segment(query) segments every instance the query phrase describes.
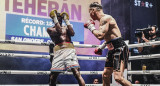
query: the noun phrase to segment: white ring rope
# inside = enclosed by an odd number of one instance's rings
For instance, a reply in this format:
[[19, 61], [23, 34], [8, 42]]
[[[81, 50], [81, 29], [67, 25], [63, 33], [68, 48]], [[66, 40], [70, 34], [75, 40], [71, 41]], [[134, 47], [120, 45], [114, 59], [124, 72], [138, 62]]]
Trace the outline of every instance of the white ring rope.
[[[19, 41], [5, 40], [0, 40], [0, 43], [7, 44], [15, 44], [28, 45], [36, 45], [49, 46], [51, 44], [55, 44], [53, 42], [47, 43], [49, 42], [23, 42]], [[99, 46], [100, 45], [96, 45], [84, 44], [74, 44], [75, 47], [86, 48], [95, 48]]]
[[106, 57], [99, 57], [87, 56], [77, 56], [78, 60], [99, 60], [106, 61]]
[[[27, 74], [32, 75], [48, 75], [52, 72], [48, 71], [29, 71], [15, 70], [0, 70], [0, 74], [24, 74], [29, 75]], [[104, 72], [102, 71], [80, 71], [81, 74], [86, 75], [96, 75], [101, 74]], [[73, 73], [71, 72], [62, 72], [61, 74], [73, 75]]]
[[24, 54], [10, 53], [0, 53], [0, 57], [4, 57], [2, 56], [9, 57], [23, 57], [36, 58], [50, 58], [50, 55], [46, 55], [34, 54]]
[[138, 70], [134, 71], [133, 70], [131, 71], [127, 71], [128, 74], [149, 74], [160, 75], [160, 70], [146, 70], [136, 71]]
[[[9, 44], [15, 44], [28, 45], [42, 45], [47, 46], [51, 44], [55, 44], [51, 42], [52, 43], [44, 42], [22, 42], [18, 41], [6, 40], [0, 40], [0, 43]], [[135, 44], [129, 44], [128, 46], [129, 48], [142, 47], [156, 45], [160, 45], [160, 41], [153, 41], [149, 42]], [[86, 48], [95, 48], [99, 46], [100, 45], [96, 45], [84, 44], [74, 44], [75, 47]]]
[[150, 54], [146, 55], [142, 55], [134, 56], [129, 56], [129, 60], [134, 60], [143, 59], [147, 59], [160, 58], [160, 54]]
[[[29, 75], [27, 74], [32, 75], [49, 75], [50, 73], [50, 71], [30, 71], [16, 70], [0, 70], [0, 74], [24, 74]], [[138, 75], [143, 74], [151, 74], [160, 75], [160, 70], [143, 70], [139, 71], [135, 70], [137, 71], [127, 71], [127, 74], [140, 74]], [[103, 73], [103, 71], [81, 71], [79, 72], [83, 75], [98, 75]], [[73, 73], [71, 72], [62, 72], [61, 74], [73, 75]]]
[[[1, 53], [0, 51], [0, 57], [4, 57], [2, 56], [9, 57], [23, 57], [36, 58], [50, 58], [50, 55], [46, 55], [32, 54], [25, 54], [11, 53]], [[76, 57], [80, 60], [106, 60], [106, 57], [100, 57], [86, 56], [78, 56]]]
[[0, 40], [0, 43], [9, 44], [14, 44], [27, 45], [40, 45], [49, 46], [50, 44], [54, 44], [54, 43], [40, 42], [24, 42], [26, 41], [23, 42], [19, 41], [5, 40]]
[[[12, 53], [8, 53], [0, 52], [0, 57], [4, 57], [2, 56], [9, 57], [22, 57], [37, 58], [50, 58], [50, 55], [46, 55], [34, 54], [24, 54]], [[160, 56], [160, 54], [150, 54], [148, 55], [143, 55], [133, 56], [129, 56], [129, 60], [133, 60], [144, 59], [148, 59], [159, 58]], [[101, 57], [87, 56], [78, 56], [76, 57], [80, 60], [101, 60], [105, 61], [106, 59], [106, 57]]]
[[129, 48], [142, 47], [155, 45], [160, 45], [160, 41], [153, 41], [149, 42], [142, 43], [134, 44], [129, 44], [128, 46]]

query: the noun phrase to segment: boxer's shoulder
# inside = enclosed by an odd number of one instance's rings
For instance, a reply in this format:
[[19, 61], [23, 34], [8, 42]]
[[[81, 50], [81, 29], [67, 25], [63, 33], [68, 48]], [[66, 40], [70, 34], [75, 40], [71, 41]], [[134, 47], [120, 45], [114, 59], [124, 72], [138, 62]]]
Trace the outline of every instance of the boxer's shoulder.
[[51, 32], [55, 30], [55, 28], [53, 27], [48, 27], [47, 30], [47, 32]]
[[105, 15], [99, 20], [103, 22], [104, 21], [108, 21], [113, 18], [111, 17], [113, 16], [108, 15]]
[[102, 17], [106, 19], [112, 18], [112, 16], [107, 14], [104, 15], [106, 16]]

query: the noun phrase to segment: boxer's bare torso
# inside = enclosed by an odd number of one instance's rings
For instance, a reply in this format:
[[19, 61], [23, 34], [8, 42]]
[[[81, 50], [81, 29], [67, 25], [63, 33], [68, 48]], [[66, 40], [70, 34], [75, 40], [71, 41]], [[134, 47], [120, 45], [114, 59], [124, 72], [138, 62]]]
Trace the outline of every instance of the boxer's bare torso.
[[100, 20], [100, 23], [99, 30], [103, 30], [101, 31], [105, 34], [104, 37], [104, 41], [105, 39], [107, 43], [109, 41], [116, 38], [121, 37], [121, 33], [115, 20], [112, 16], [108, 15], [104, 15]]

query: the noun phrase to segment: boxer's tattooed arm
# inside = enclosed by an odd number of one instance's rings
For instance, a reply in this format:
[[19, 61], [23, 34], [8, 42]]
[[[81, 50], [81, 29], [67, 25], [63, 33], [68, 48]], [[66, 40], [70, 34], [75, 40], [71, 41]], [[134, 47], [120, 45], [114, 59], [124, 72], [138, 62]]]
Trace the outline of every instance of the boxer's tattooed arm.
[[100, 26], [100, 29], [102, 33], [106, 33], [108, 30], [108, 21], [104, 20], [104, 22], [103, 20]]
[[108, 21], [103, 21], [101, 24], [101, 26], [105, 25], [107, 22]]
[[105, 35], [108, 31], [109, 27], [109, 23], [110, 17], [105, 17], [100, 20], [100, 25], [99, 30], [94, 30], [93, 33], [99, 40], [103, 40]]

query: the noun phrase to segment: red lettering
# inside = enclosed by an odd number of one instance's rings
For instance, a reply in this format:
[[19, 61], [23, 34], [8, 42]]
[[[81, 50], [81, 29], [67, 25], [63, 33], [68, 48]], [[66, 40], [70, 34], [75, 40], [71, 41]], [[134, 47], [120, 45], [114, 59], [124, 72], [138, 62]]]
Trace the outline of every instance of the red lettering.
[[23, 9], [18, 8], [18, 6], [22, 6], [22, 2], [18, 2], [17, 0], [13, 0], [13, 12], [23, 13]]
[[9, 11], [9, 0], [5, 0], [5, 11]]

